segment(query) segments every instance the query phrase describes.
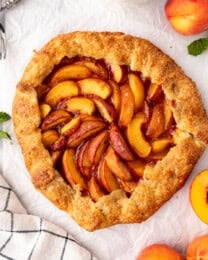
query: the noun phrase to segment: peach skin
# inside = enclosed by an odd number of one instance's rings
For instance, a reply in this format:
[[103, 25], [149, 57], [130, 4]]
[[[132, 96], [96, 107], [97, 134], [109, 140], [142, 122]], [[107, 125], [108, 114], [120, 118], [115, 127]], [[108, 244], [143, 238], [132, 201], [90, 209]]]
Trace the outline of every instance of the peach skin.
[[201, 220], [207, 224], [208, 224], [208, 170], [203, 170], [203, 171], [196, 175], [192, 182], [192, 183], [190, 187], [190, 201], [193, 209], [196, 214]]
[[192, 35], [197, 34], [204, 31], [208, 29], [208, 0], [168, 0], [165, 6], [165, 12], [168, 20], [174, 29], [178, 32], [184, 35]]
[[208, 258], [208, 234], [196, 238], [191, 242], [187, 248], [186, 253], [186, 260], [197, 260], [195, 259], [203, 260], [207, 260]]
[[162, 244], [153, 244], [143, 249], [137, 257], [136, 260], [183, 260], [182, 256], [179, 253], [169, 246]]

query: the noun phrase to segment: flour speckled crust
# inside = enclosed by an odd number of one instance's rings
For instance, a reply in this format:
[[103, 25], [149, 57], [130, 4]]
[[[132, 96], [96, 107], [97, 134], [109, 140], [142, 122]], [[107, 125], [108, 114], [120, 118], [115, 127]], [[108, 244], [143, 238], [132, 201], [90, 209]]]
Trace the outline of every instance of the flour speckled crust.
[[[208, 119], [198, 91], [191, 79], [186, 76], [173, 60], [148, 41], [143, 39], [120, 33], [99, 32], [75, 32], [73, 33], [60, 35], [53, 39], [39, 51], [35, 52], [34, 56], [26, 68], [21, 80], [18, 84], [13, 104], [13, 115], [14, 129], [25, 159], [26, 166], [37, 189], [59, 208], [65, 211], [80, 225], [90, 231], [121, 223], [139, 223], [150, 217], [166, 201], [178, 190], [182, 187], [208, 142]], [[151, 167], [146, 167], [143, 179], [138, 184], [134, 192], [128, 198], [123, 190], [114, 191], [95, 202], [88, 196], [82, 196], [77, 186], [73, 189], [65, 182], [59, 173], [55, 170], [49, 153], [44, 147], [41, 140], [41, 132], [39, 128], [41, 120], [35, 88], [49, 75], [55, 65], [59, 63], [64, 56], [73, 57], [78, 55], [90, 57], [121, 65], [125, 64], [135, 71], [141, 71], [145, 77], [149, 77], [153, 83], [161, 84], [167, 99], [172, 101], [172, 108], [177, 127], [181, 131], [175, 136], [176, 144], [163, 159]]]

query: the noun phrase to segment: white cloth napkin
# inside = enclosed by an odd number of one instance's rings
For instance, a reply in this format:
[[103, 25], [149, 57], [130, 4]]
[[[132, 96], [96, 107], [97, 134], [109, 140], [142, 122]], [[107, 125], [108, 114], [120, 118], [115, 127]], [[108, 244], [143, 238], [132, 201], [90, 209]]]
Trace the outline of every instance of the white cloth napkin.
[[0, 176], [0, 259], [23, 260], [43, 260], [47, 259], [54, 260], [62, 260], [66, 259], [75, 260], [97, 260], [91, 253], [83, 247], [67, 232], [55, 225], [46, 221], [39, 217], [27, 214], [26, 210], [18, 199], [16, 195], [1, 175]]

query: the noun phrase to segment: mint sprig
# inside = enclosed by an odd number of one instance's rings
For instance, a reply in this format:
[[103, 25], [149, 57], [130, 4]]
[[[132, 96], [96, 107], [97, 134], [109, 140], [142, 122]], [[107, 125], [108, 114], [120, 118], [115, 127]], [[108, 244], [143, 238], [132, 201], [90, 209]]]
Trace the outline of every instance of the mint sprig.
[[[11, 116], [5, 112], [0, 112], [0, 123], [2, 123], [11, 119]], [[11, 139], [10, 135], [6, 132], [2, 130], [0, 130], [0, 138], [9, 139]]]
[[203, 52], [208, 49], [208, 38], [202, 38], [197, 40], [196, 40], [191, 43], [187, 46], [188, 52], [191, 55], [195, 56], [199, 55]]

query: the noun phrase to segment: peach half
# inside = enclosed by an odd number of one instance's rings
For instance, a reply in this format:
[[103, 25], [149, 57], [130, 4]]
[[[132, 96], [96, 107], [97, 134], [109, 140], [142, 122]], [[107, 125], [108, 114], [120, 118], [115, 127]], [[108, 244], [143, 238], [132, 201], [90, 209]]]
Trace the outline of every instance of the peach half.
[[143, 249], [137, 257], [136, 260], [181, 260], [183, 259], [181, 255], [171, 247], [163, 244], [153, 244]]
[[196, 175], [192, 182], [192, 183], [190, 187], [190, 199], [192, 207], [197, 216], [204, 222], [208, 224], [208, 170], [203, 170], [203, 171]]
[[187, 248], [186, 253], [186, 260], [197, 260], [195, 259], [203, 260], [207, 260], [208, 258], [208, 234], [196, 238], [191, 242]]

